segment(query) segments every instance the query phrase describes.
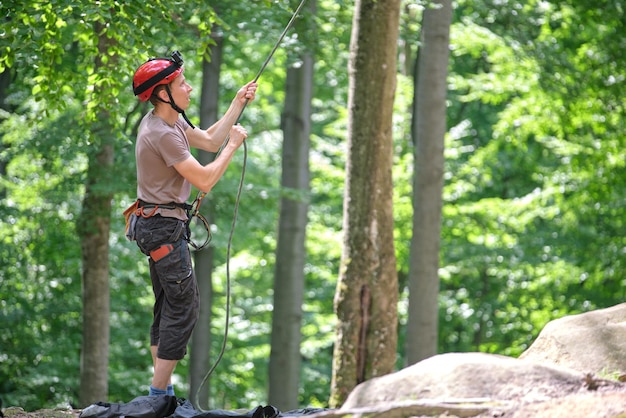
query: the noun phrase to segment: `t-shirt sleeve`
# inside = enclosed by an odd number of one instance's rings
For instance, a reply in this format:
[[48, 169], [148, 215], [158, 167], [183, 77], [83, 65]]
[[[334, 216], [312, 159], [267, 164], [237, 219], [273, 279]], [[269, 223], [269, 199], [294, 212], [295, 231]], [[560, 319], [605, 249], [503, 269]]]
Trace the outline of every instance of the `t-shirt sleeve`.
[[160, 148], [162, 157], [167, 166], [170, 167], [189, 158], [191, 154], [185, 138], [173, 133], [168, 133], [161, 138]]

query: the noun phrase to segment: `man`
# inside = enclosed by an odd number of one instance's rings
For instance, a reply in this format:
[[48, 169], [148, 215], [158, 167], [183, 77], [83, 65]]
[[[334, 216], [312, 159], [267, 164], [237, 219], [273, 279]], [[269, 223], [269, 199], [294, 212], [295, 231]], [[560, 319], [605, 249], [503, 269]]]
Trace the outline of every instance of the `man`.
[[[257, 84], [251, 81], [240, 89], [224, 116], [207, 130], [196, 128], [186, 117], [185, 110], [189, 107], [191, 88], [184, 77], [182, 56], [176, 51], [171, 58], [151, 59], [139, 67], [133, 77], [134, 94], [142, 101], [150, 100], [154, 107], [141, 121], [136, 144], [137, 176], [137, 203], [134, 236], [141, 251], [149, 257], [150, 273], [155, 300], [150, 340], [154, 369], [149, 395], [174, 395], [171, 377], [177, 363], [186, 353], [186, 347], [198, 317], [199, 295], [188, 246], [189, 239], [188, 224], [190, 206], [185, 203], [189, 198], [192, 185], [203, 192], [209, 192], [223, 175], [236, 151], [247, 137], [247, 131], [236, 122], [248, 101], [254, 100]], [[203, 166], [190, 154], [190, 146], [216, 153], [228, 136], [229, 140], [212, 163]]]

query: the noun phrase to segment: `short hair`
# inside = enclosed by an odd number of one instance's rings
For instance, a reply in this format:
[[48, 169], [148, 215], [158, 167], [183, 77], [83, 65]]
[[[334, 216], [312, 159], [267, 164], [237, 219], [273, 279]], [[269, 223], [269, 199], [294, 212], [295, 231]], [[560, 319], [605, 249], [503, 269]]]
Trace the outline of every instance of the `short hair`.
[[165, 89], [166, 85], [157, 85], [154, 89], [149, 99], [152, 104], [152, 105], [156, 106], [158, 102], [163, 102], [158, 98], [158, 94], [161, 90]]

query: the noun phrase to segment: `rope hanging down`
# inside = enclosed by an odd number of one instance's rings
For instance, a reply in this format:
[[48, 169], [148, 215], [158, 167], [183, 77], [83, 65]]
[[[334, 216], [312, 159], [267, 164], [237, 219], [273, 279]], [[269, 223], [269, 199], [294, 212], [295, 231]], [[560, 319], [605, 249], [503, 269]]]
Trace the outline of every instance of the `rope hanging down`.
[[[230, 274], [230, 256], [232, 243], [238, 211], [240, 199], [244, 181], [247, 161], [247, 145], [245, 139], [243, 142], [244, 149], [243, 166], [234, 206], [234, 212], [227, 246], [226, 265], [226, 301], [225, 324], [224, 335], [221, 348], [217, 358], [213, 365], [206, 374], [197, 389], [195, 399], [197, 409], [202, 412], [208, 412], [199, 406], [199, 395], [200, 391], [216, 368], [223, 356], [227, 342], [230, 312], [231, 285]], [[306, 0], [302, 0], [293, 13], [291, 18], [256, 75], [253, 81], [257, 82], [284, 38], [286, 34], [299, 14]], [[191, 215], [197, 217], [202, 216], [199, 213], [200, 206], [207, 193], [199, 192], [192, 205]], [[244, 111], [249, 103], [247, 98], [235, 124], [239, 123]], [[218, 155], [231, 138], [228, 134], [226, 139], [218, 151]], [[198, 248], [200, 249], [209, 242]]]

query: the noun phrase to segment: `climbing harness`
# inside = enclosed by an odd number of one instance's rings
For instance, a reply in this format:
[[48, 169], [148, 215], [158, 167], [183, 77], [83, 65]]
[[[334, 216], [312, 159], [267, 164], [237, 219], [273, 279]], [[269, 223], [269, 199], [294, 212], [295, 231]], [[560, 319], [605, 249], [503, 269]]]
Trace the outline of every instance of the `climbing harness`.
[[[197, 409], [203, 412], [208, 412], [200, 407], [198, 403], [199, 395], [200, 391], [216, 368], [223, 357], [227, 343], [230, 311], [231, 284], [230, 275], [230, 256], [232, 243], [243, 185], [245, 176], [247, 157], [247, 146], [246, 141], [243, 141], [244, 152], [242, 166], [243, 166], [234, 206], [234, 212], [227, 246], [226, 263], [226, 301], [225, 326], [223, 340], [219, 354], [213, 365], [206, 374], [197, 389], [195, 398]], [[307, 0], [301, 0], [298, 6], [293, 13], [291, 18], [256, 75], [253, 81], [256, 82], [262, 74], [290, 28], [299, 14], [306, 1]], [[191, 212], [192, 216], [198, 216], [201, 203], [207, 193], [199, 192], [193, 203]], [[243, 113], [247, 106], [248, 101], [247, 98], [235, 124], [239, 123]], [[219, 154], [223, 148], [228, 142], [230, 138], [228, 134], [218, 153]]]
[[[158, 208], [173, 210], [177, 208], [183, 209], [186, 212], [187, 220], [184, 224], [187, 232], [187, 241], [194, 249], [199, 250], [207, 246], [211, 240], [210, 226], [208, 220], [200, 213], [195, 213], [192, 217], [192, 205], [185, 203], [179, 203], [173, 202], [166, 204], [161, 204], [149, 203], [138, 199], [123, 212], [125, 218], [126, 226], [125, 230], [128, 241], [135, 241], [135, 230], [136, 220], [140, 217], [149, 218], [156, 214]], [[207, 233], [204, 242], [199, 244], [193, 240], [190, 227], [193, 216], [198, 219], [202, 224]], [[164, 258], [167, 253], [158, 258]], [[153, 256], [154, 261], [157, 261]]]

